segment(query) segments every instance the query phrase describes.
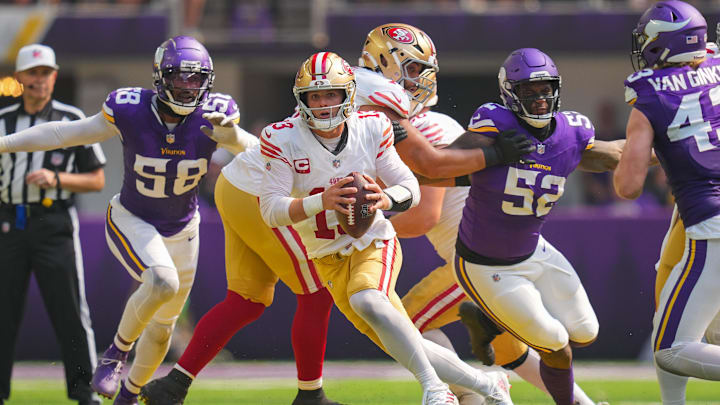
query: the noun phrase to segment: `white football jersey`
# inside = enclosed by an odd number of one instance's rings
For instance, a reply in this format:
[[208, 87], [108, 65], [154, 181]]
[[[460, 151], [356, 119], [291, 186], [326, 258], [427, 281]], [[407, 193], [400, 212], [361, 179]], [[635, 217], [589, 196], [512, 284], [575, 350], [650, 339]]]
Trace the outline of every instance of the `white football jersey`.
[[[419, 201], [419, 185], [409, 168], [402, 162], [394, 148], [391, 122], [382, 114], [371, 112], [355, 112], [345, 123], [348, 130], [347, 142], [336, 155], [326, 149], [309, 129], [301, 118], [293, 118], [270, 125], [264, 129], [261, 138], [261, 152], [266, 161], [261, 197], [261, 208], [264, 212], [279, 197], [304, 198], [323, 191], [352, 172], [359, 172], [381, 180], [389, 186], [397, 184], [403, 185], [412, 192], [414, 205]], [[349, 255], [353, 249], [363, 250], [372, 243], [380, 243], [395, 236], [395, 232], [390, 222], [378, 210], [370, 229], [359, 240], [343, 233], [333, 210], [327, 210], [294, 225], [308, 251], [309, 258], [317, 258], [336, 253]]]
[[[469, 187], [448, 187], [445, 194], [440, 218], [438, 222], [426, 235], [440, 257], [450, 264], [454, 258], [454, 253], [459, 224], [462, 217], [462, 213], [469, 191]], [[421, 132], [434, 147], [442, 147], [448, 145], [466, 131], [459, 123], [449, 116], [438, 112], [429, 111], [416, 115], [410, 119], [411, 124]]]
[[236, 155], [233, 160], [222, 168], [222, 172], [225, 177], [232, 185], [245, 192], [256, 196], [260, 195], [261, 186], [264, 174], [265, 160], [262, 156], [260, 150], [260, 145], [257, 144]]
[[393, 110], [399, 115], [405, 119], [409, 116], [411, 105], [410, 99], [402, 86], [380, 74], [363, 67], [353, 67], [356, 83], [356, 87], [355, 106], [372, 105], [376, 105], [389, 108]]

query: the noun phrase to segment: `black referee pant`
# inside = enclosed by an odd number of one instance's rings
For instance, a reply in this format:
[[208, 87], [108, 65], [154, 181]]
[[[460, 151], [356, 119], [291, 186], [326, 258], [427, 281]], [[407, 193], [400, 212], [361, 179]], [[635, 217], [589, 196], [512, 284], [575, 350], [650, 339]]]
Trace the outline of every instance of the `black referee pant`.
[[[89, 344], [89, 339], [94, 339], [86, 303], [81, 299], [75, 248], [73, 218], [77, 218], [73, 207], [69, 209], [56, 204], [48, 210], [38, 204], [30, 204], [30, 213], [25, 229], [21, 230], [15, 227], [14, 207], [8, 205], [0, 206], [0, 399], [8, 399], [10, 392], [10, 382], [16, 341], [23, 314], [31, 272], [34, 273], [47, 311], [60, 345], [65, 369], [68, 397], [74, 400], [85, 400], [90, 398], [91, 390], [89, 385], [94, 367], [90, 349], [95, 347], [94, 341]], [[77, 254], [81, 255], [78, 242]], [[70, 209], [74, 213], [71, 219]]]

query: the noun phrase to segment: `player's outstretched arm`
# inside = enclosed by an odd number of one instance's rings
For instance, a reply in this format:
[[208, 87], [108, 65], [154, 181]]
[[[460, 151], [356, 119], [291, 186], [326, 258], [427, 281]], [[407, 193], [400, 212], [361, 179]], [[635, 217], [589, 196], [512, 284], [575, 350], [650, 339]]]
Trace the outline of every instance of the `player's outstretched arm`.
[[[382, 112], [392, 120], [398, 123], [405, 131], [402, 137], [395, 140], [395, 148], [405, 164], [415, 173], [429, 179], [440, 179], [451, 178], [468, 174], [488, 167], [484, 149], [459, 148], [452, 148], [438, 149], [431, 145], [427, 140], [410, 122], [407, 118], [400, 117], [397, 113], [386, 107], [374, 106], [360, 106], [359, 110], [369, 110]], [[478, 134], [470, 134], [473, 136]]]
[[595, 141], [592, 148], [584, 151], [577, 169], [589, 172], [602, 172], [614, 170], [617, 166], [622, 155], [622, 151], [626, 141], [625, 139], [610, 141]]
[[217, 145], [236, 155], [259, 143], [259, 139], [238, 126], [236, 120], [220, 112], [212, 112], [201, 115], [211, 123], [212, 128], [204, 125], [200, 127], [201, 131], [207, 136], [219, 144]]
[[638, 110], [633, 108], [629, 117], [626, 132], [627, 141], [624, 146], [621, 157], [613, 178], [613, 182], [616, 193], [622, 198], [629, 199], [634, 199], [640, 196], [647, 175], [649, 163], [651, 159], [652, 145], [654, 136], [654, 132], [652, 126], [646, 116]]
[[66, 147], [90, 144], [104, 141], [118, 134], [119, 130], [105, 119], [101, 112], [90, 117], [74, 121], [53, 121], [34, 126], [8, 136], [0, 137], [0, 153], [24, 151], [29, 152], [33, 151], [50, 150]]

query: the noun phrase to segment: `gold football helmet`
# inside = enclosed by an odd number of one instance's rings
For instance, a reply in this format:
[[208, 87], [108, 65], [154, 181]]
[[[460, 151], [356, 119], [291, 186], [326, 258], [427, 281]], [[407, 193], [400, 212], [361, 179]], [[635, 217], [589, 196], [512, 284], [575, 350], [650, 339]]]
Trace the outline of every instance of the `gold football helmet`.
[[[296, 76], [293, 92], [297, 102], [301, 116], [310, 128], [322, 130], [329, 130], [336, 127], [348, 119], [354, 110], [354, 102], [356, 91], [355, 76], [348, 63], [334, 52], [320, 52], [312, 55], [302, 64]], [[343, 103], [328, 108], [333, 110], [337, 109], [337, 113], [329, 118], [321, 119], [314, 116], [313, 110], [327, 109], [328, 107], [316, 108], [311, 108], [307, 106], [305, 94], [314, 91], [331, 89], [341, 89], [345, 91], [345, 98]]]
[[[398, 83], [406, 89], [411, 98], [414, 114], [419, 111], [418, 105], [423, 105], [436, 96], [437, 92], [436, 74], [439, 70], [436, 49], [431, 39], [425, 32], [411, 25], [398, 23], [389, 23], [375, 28], [369, 33], [365, 42], [359, 62], [360, 66], [367, 67]], [[419, 74], [415, 78], [408, 70], [408, 66], [413, 62], [417, 62], [421, 67]]]

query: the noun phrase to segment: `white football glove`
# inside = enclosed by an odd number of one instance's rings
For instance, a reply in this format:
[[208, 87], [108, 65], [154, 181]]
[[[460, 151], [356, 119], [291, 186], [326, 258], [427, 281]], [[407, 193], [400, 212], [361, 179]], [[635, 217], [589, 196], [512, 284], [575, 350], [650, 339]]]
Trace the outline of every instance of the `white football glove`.
[[250, 134], [242, 129], [234, 123], [232, 118], [221, 112], [212, 112], [201, 115], [212, 124], [212, 128], [203, 125], [199, 128], [204, 134], [216, 142], [222, 147], [234, 154], [240, 153], [259, 142], [258, 138]]

